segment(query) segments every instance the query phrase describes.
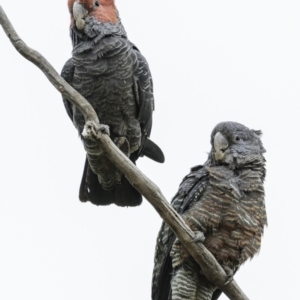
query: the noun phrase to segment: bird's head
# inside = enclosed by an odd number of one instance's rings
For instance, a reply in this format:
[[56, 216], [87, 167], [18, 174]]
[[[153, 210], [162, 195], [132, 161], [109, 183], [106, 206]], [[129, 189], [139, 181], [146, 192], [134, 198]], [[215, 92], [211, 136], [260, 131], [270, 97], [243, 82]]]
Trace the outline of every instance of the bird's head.
[[118, 21], [118, 12], [115, 5], [114, 0], [68, 0], [68, 5], [71, 16], [71, 26], [76, 26], [78, 30], [83, 31], [86, 23], [86, 18], [90, 17], [93, 18], [100, 23], [112, 23], [116, 24]]
[[84, 38], [84, 36], [87, 38], [92, 39], [100, 35], [112, 34], [116, 34], [120, 33], [120, 35], [125, 34], [125, 32], [121, 24], [117, 8], [116, 8], [114, 0], [68, 0], [68, 6], [71, 17], [71, 31], [74, 31], [78, 35]]
[[263, 154], [265, 150], [262, 144], [261, 139], [262, 132], [260, 131], [252, 130], [241, 124], [234, 122], [221, 122], [213, 130], [211, 136], [211, 141], [212, 149], [209, 158], [217, 164], [222, 164], [229, 165], [233, 169], [239, 168], [248, 165], [260, 163], [264, 164]]

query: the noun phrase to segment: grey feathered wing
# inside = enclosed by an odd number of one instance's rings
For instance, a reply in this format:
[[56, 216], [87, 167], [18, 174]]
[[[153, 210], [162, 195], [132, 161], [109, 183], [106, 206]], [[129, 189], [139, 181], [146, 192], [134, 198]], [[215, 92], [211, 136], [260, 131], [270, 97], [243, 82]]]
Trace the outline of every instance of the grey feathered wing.
[[[61, 77], [69, 84], [71, 85], [73, 79], [75, 68], [72, 62], [72, 58], [70, 58], [65, 64], [63, 68], [61, 73]], [[63, 102], [68, 115], [70, 118], [73, 123], [73, 111], [72, 107], [73, 107], [72, 103], [65, 98], [63, 98]]]
[[138, 62], [138, 67], [134, 75], [134, 92], [137, 104], [139, 109], [138, 118], [141, 126], [142, 136], [141, 145], [138, 151], [134, 155], [135, 160], [140, 156], [146, 156], [151, 159], [158, 162], [163, 163], [165, 159], [162, 151], [154, 142], [150, 140], [150, 137], [152, 125], [152, 113], [154, 109], [153, 83], [152, 78], [148, 64], [146, 60], [135, 45], [130, 42], [132, 48], [136, 55]]
[[[152, 300], [171, 300], [171, 284], [170, 284], [172, 277], [172, 263], [170, 255], [171, 250], [176, 238], [174, 234], [167, 224], [163, 222], [157, 238], [157, 242], [155, 252], [154, 267], [152, 281]], [[174, 197], [171, 203], [173, 208], [180, 214], [184, 213], [193, 203], [195, 201], [201, 201], [201, 197], [206, 189], [208, 178], [208, 171], [201, 166], [193, 167], [190, 173], [183, 180], [176, 195]], [[216, 290], [213, 295], [212, 300], [218, 299], [221, 294], [221, 290]]]

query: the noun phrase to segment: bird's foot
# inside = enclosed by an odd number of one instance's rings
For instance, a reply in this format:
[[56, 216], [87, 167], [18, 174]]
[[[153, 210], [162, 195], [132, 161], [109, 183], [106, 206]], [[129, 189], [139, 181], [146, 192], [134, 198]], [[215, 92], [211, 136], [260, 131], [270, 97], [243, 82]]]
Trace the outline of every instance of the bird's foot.
[[232, 269], [228, 266], [224, 265], [222, 265], [222, 267], [224, 270], [226, 274], [226, 281], [224, 285], [226, 285], [233, 281], [234, 273]]
[[204, 232], [199, 231], [195, 231], [195, 233], [194, 231], [195, 237], [193, 241], [195, 243], [199, 242], [203, 243], [205, 241], [205, 237], [203, 233]]
[[117, 147], [127, 156], [129, 157], [130, 155], [130, 146], [129, 142], [126, 137], [118, 137], [114, 139], [114, 142]]
[[110, 134], [109, 126], [102, 124], [97, 123], [93, 121], [87, 121], [86, 124], [82, 133], [82, 135], [85, 139], [89, 138], [90, 139], [97, 139], [97, 136], [99, 132], [103, 134], [111, 135]]
[[111, 135], [110, 134], [110, 130], [108, 125], [100, 124], [99, 125], [97, 129], [97, 131], [102, 133], [103, 134]]
[[107, 125], [97, 123], [92, 121], [88, 121], [86, 124], [82, 133], [83, 141], [85, 149], [88, 154], [94, 155], [98, 155], [102, 153], [102, 150], [100, 149], [98, 139], [99, 133], [106, 134], [110, 135], [109, 128]]

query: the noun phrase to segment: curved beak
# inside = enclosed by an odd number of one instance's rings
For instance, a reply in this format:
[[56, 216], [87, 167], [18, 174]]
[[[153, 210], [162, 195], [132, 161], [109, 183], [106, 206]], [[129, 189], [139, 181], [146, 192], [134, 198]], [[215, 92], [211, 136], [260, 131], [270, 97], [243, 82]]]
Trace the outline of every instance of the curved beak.
[[226, 150], [229, 146], [228, 140], [219, 132], [217, 132], [214, 138], [215, 157], [215, 159], [218, 161], [223, 160], [224, 156], [225, 156], [225, 152]]
[[75, 22], [77, 29], [81, 31], [84, 29], [85, 25], [85, 18], [86, 18], [88, 14], [88, 10], [84, 8], [84, 6], [76, 1], [73, 6], [73, 16], [75, 20]]

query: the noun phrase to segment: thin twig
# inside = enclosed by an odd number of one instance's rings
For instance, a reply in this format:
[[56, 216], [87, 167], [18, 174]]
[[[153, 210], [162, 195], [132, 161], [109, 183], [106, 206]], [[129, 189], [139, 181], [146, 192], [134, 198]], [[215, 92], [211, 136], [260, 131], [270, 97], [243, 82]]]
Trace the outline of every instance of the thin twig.
[[117, 147], [106, 134], [102, 134], [100, 128], [99, 120], [95, 112], [88, 101], [62, 79], [59, 75], [44, 57], [36, 51], [28, 47], [19, 37], [0, 5], [0, 23], [11, 42], [20, 54], [40, 68], [50, 81], [61, 94], [80, 109], [86, 120], [85, 133], [85, 138], [97, 138], [102, 149], [107, 156], [126, 177], [129, 181], [151, 204], [163, 219], [171, 228], [181, 242], [201, 267], [203, 272], [209, 280], [215, 284], [232, 300], [249, 300], [234, 280], [225, 286], [226, 274], [214, 257], [201, 243], [194, 243], [195, 235], [185, 223], [179, 214], [171, 207], [158, 187], [137, 168]]

